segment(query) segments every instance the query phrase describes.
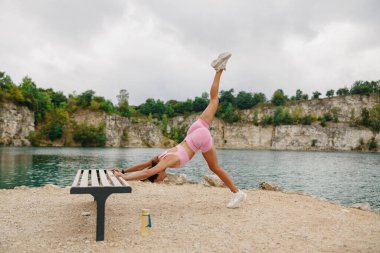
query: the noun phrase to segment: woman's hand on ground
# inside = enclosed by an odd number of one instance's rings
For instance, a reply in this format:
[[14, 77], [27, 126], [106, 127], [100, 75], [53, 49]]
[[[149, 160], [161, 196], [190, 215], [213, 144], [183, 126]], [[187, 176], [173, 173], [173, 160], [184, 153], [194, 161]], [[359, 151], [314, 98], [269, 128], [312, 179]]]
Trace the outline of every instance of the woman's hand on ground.
[[114, 173], [118, 172], [116, 173], [122, 173], [122, 170], [118, 168], [113, 168], [111, 169]]
[[123, 174], [117, 171], [114, 171], [114, 175], [117, 177], [121, 177]]

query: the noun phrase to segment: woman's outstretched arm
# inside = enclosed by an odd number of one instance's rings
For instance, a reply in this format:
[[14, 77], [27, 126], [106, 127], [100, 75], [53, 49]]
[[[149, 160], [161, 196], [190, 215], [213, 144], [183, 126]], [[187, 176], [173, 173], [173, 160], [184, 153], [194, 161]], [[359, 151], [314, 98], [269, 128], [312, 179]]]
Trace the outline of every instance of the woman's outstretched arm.
[[127, 175], [116, 172], [114, 176], [121, 177], [126, 180], [143, 180], [164, 170], [174, 164], [177, 161], [173, 161], [173, 159], [162, 159], [157, 165], [150, 169], [145, 171], [141, 171], [133, 174], [131, 175]]
[[122, 169], [121, 173], [122, 172], [127, 173], [129, 172], [132, 172], [139, 171], [148, 167], [152, 166], [152, 162], [153, 158], [143, 163], [130, 167], [126, 169]]
[[153, 161], [158, 158], [157, 157], [153, 157], [153, 158], [143, 163], [127, 168], [128, 169], [112, 168], [113, 173], [114, 172], [125, 173], [129, 172], [133, 172], [138, 171], [144, 169], [153, 165]]

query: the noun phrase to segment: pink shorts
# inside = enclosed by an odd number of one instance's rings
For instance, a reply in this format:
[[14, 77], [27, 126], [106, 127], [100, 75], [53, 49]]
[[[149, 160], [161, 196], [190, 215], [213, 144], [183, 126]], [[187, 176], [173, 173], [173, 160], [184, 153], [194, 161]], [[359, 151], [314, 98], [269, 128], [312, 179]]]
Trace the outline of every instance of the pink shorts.
[[185, 140], [191, 149], [195, 152], [199, 150], [201, 150], [202, 153], [206, 152], [210, 150], [213, 144], [213, 140], [209, 130], [209, 124], [202, 119], [200, 118], [192, 124], [187, 133]]

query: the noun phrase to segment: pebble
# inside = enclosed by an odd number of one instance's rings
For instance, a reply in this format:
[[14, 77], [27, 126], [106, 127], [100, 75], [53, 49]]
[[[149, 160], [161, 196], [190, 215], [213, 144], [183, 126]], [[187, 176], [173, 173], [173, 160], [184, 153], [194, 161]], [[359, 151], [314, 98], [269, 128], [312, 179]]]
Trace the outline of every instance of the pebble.
[[81, 215], [84, 216], [90, 216], [90, 212], [82, 212]]

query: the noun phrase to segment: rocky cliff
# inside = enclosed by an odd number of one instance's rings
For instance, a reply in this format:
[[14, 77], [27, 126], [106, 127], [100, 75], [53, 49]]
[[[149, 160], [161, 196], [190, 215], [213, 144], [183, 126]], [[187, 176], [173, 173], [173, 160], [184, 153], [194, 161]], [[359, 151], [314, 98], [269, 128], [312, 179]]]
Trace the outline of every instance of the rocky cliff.
[[[262, 105], [253, 109], [241, 111], [242, 122], [232, 124], [228, 124], [217, 118], [213, 121], [210, 129], [214, 139], [214, 143], [217, 148], [248, 149], [300, 150], [365, 150], [372, 138], [380, 145], [380, 135], [373, 133], [370, 129], [362, 127], [351, 127], [350, 122], [355, 118], [359, 117], [363, 108], [369, 109], [380, 102], [380, 96], [348, 96], [289, 103], [287, 109], [291, 112], [297, 112], [300, 116], [311, 115], [316, 118], [333, 111], [337, 115], [339, 123], [328, 122], [323, 128], [317, 121], [310, 125], [257, 126], [252, 122], [256, 114], [259, 120], [265, 115], [272, 114], [276, 108], [269, 105]], [[165, 147], [175, 145], [174, 141], [163, 135], [162, 126], [160, 121], [140, 118], [136, 119], [130, 119], [115, 115], [109, 115], [103, 112], [80, 111], [71, 115], [71, 122], [98, 125], [103, 122], [106, 126], [106, 147]], [[19, 108], [11, 104], [3, 104], [0, 108], [0, 143], [11, 145], [30, 145], [26, 138], [30, 131], [34, 131], [34, 124], [33, 113], [24, 108]], [[174, 128], [189, 127], [199, 115], [191, 115], [187, 117], [181, 116], [170, 119], [166, 131], [171, 132]]]
[[[340, 150], [344, 151], [359, 150], [363, 149], [363, 144], [367, 144], [373, 137], [380, 144], [380, 134], [374, 134], [370, 129], [362, 127], [352, 127], [347, 123], [329, 123], [324, 128], [317, 122], [310, 125], [292, 125], [270, 126], [256, 126], [252, 123], [241, 123], [227, 124], [216, 118], [211, 125], [211, 132], [214, 138], [214, 143], [217, 148], [236, 149], [263, 149], [286, 150]], [[177, 117], [172, 120], [172, 126], [189, 125], [196, 119], [192, 116], [187, 118]]]
[[27, 138], [30, 132], [35, 130], [34, 121], [34, 113], [25, 107], [17, 106], [12, 103], [4, 102], [6, 103], [0, 103], [0, 144], [18, 146], [27, 146], [31, 144]]
[[[370, 109], [375, 105], [380, 103], [380, 95], [374, 95], [369, 96], [365, 95], [354, 95], [352, 96], [343, 96], [320, 99], [316, 99], [296, 101], [290, 101], [286, 104], [286, 108], [292, 113], [296, 113], [300, 116], [309, 115], [317, 118], [322, 116], [327, 113], [336, 113], [338, 118], [339, 122], [349, 122], [353, 118], [360, 117], [363, 108]], [[263, 115], [273, 114], [275, 107], [270, 104], [262, 104], [253, 109], [246, 110], [242, 110], [243, 120], [252, 121], [256, 113], [259, 121], [265, 116]]]
[[109, 115], [103, 112], [79, 111], [81, 112], [74, 113], [71, 118], [75, 123], [83, 123], [95, 125], [98, 125], [103, 122], [106, 124], [106, 147], [166, 147], [175, 145], [175, 142], [164, 136], [158, 123], [151, 122], [146, 119], [130, 119], [116, 115]]

